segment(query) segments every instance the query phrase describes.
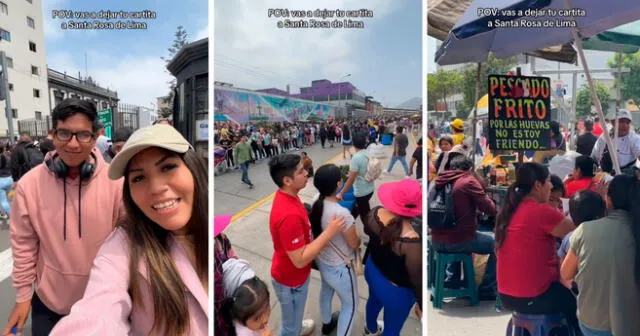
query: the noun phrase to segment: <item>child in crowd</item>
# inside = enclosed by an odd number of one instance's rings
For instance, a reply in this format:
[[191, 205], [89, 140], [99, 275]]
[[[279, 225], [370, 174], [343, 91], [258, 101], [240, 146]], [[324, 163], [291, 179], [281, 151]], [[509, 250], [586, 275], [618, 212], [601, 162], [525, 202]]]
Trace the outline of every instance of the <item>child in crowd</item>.
[[[569, 200], [569, 213], [576, 227], [585, 222], [600, 219], [606, 215], [606, 207], [605, 202], [599, 194], [590, 190], [583, 190], [575, 193]], [[566, 257], [570, 246], [570, 238], [573, 231], [567, 234], [563, 239], [560, 247], [557, 251], [557, 254], [561, 261]]]
[[224, 278], [223, 279], [225, 296], [228, 298], [224, 308], [224, 314], [227, 320], [232, 322], [234, 329], [230, 330], [230, 336], [271, 336], [271, 331], [268, 325], [271, 310], [270, 307], [270, 295], [266, 284], [256, 276], [254, 271], [250, 269], [248, 262], [246, 260], [230, 258], [223, 265]]
[[302, 159], [303, 167], [306, 171], [307, 170], [309, 178], [314, 176], [314, 171], [312, 161], [308, 156], [306, 152], [301, 152], [302, 154]]

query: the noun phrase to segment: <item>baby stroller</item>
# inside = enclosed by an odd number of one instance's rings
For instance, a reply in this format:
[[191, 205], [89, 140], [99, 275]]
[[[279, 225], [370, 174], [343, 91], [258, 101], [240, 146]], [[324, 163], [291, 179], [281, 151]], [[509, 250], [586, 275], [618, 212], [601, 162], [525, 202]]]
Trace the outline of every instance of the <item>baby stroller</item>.
[[216, 176], [221, 174], [229, 170], [229, 168], [226, 162], [227, 150], [221, 147], [216, 147], [214, 151], [214, 175]]

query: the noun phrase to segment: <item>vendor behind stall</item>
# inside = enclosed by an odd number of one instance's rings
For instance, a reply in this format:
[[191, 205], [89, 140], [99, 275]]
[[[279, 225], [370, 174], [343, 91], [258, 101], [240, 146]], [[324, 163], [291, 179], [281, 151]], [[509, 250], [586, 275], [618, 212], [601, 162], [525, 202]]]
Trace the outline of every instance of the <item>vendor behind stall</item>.
[[[611, 121], [614, 127], [618, 127], [618, 138], [614, 139], [612, 133], [612, 141], [616, 147], [618, 160], [620, 167], [623, 172], [633, 174], [635, 161], [640, 157], [640, 136], [634, 132], [631, 126], [632, 118], [630, 112], [621, 108]], [[598, 138], [590, 156], [600, 164], [602, 170], [613, 174], [614, 170], [612, 160], [609, 154], [609, 150], [606, 145], [604, 134]]]

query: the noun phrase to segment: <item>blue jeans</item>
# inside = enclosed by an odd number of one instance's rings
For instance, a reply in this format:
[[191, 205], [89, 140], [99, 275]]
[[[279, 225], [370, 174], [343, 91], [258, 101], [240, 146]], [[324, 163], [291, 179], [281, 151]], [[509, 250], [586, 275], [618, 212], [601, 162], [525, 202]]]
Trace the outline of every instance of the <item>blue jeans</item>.
[[322, 283], [320, 295], [320, 308], [323, 324], [327, 324], [331, 322], [332, 308], [332, 300], [335, 292], [337, 294], [341, 303], [336, 335], [341, 336], [347, 336], [351, 334], [354, 324], [355, 315], [359, 299], [358, 295], [357, 278], [352, 268], [345, 265], [337, 266], [330, 266], [316, 259], [316, 263], [321, 274], [322, 279]]
[[409, 169], [405, 156], [392, 156], [388, 167], [387, 172], [390, 173], [393, 167], [397, 161], [400, 161], [405, 171], [405, 173], [408, 177], [409, 173]]
[[[489, 258], [487, 262], [486, 269], [482, 282], [479, 287], [479, 293], [495, 294], [497, 289], [496, 270], [496, 257], [494, 252], [495, 240], [493, 233], [489, 232], [476, 232], [476, 236], [471, 240], [462, 243], [450, 244], [431, 242], [435, 251], [447, 253], [467, 253], [488, 254]], [[447, 265], [447, 282], [459, 282], [461, 275], [459, 262]]]
[[10, 191], [13, 184], [13, 180], [11, 176], [7, 177], [0, 178], [0, 204], [5, 213], [8, 215], [10, 214], [10, 204], [9, 204], [7, 195], [9, 191]]
[[413, 289], [397, 286], [391, 283], [379, 270], [371, 258], [367, 258], [365, 269], [365, 278], [368, 284], [369, 292], [369, 296], [366, 305], [366, 328], [373, 333], [377, 328], [377, 318], [381, 310], [384, 309], [384, 336], [395, 336], [400, 335], [401, 330], [413, 307], [416, 302], [416, 298]]
[[280, 336], [297, 336], [301, 333], [303, 317], [308, 293], [308, 289], [310, 281], [310, 277], [303, 285], [294, 288], [283, 285], [272, 279], [272, 283], [274, 288], [275, 293], [281, 306], [281, 312], [282, 318]]
[[251, 184], [252, 184], [250, 180], [249, 179], [248, 174], [249, 162], [245, 162], [245, 163], [240, 164], [240, 168], [242, 172], [242, 176], [241, 179], [244, 183]]
[[613, 336], [613, 335], [611, 331], [604, 331], [593, 329], [590, 328], [586, 326], [581, 322], [579, 323], [581, 331], [582, 331], [583, 335], [584, 336]]

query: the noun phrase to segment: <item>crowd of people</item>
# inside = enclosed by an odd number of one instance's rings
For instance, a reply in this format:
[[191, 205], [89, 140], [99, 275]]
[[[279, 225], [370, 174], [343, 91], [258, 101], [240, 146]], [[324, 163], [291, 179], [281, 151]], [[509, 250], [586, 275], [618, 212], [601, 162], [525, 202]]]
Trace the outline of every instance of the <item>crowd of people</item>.
[[[606, 125], [602, 128], [599, 120], [588, 119], [581, 122], [577, 134], [567, 134], [555, 120], [551, 122], [551, 147], [554, 156], [571, 157], [573, 172], [554, 176], [553, 160], [539, 162], [533, 157], [518, 165], [514, 179], [507, 188], [503, 199], [496, 199], [488, 190], [489, 180], [471, 156], [471, 143], [465, 134], [457, 141], [455, 135], [438, 134], [435, 126], [429, 127], [429, 202], [434, 202], [443, 192], [451, 195], [455, 226], [439, 226], [442, 222], [429, 222], [429, 232], [434, 250], [441, 252], [469, 253], [488, 256], [478, 292], [480, 300], [495, 300], [498, 295], [503, 308], [522, 314], [562, 314], [575, 335], [637, 335], [640, 323], [635, 316], [640, 309], [640, 154], [640, 136], [635, 132], [629, 112], [622, 109], [606, 119]], [[445, 287], [454, 289], [465, 286], [460, 277], [460, 264], [447, 265]], [[611, 157], [603, 132], [610, 132], [622, 173], [615, 174]], [[452, 130], [464, 131], [464, 124], [455, 119], [449, 126]]]
[[[270, 285], [258, 276], [249, 263], [236, 253], [230, 240], [223, 231], [230, 224], [231, 216], [215, 216], [214, 266], [215, 270], [215, 331], [225, 335], [270, 335], [274, 332], [270, 326], [269, 287], [272, 287], [281, 310], [280, 335], [309, 335], [319, 330], [324, 336], [336, 331], [336, 335], [349, 335], [362, 332], [366, 335], [398, 335], [412, 311], [422, 317], [422, 248], [421, 229], [416, 223], [422, 214], [422, 188], [419, 180], [409, 178], [376, 186], [375, 182], [384, 171], [380, 166], [376, 170], [367, 148], [380, 141], [390, 123], [394, 136], [392, 157], [404, 163], [405, 175], [412, 177], [405, 159], [408, 144], [407, 131], [397, 122], [371, 120], [360, 122], [351, 121], [318, 123], [313, 135], [319, 137], [321, 146], [343, 144], [343, 159], [349, 160], [349, 172], [345, 175], [336, 164], [325, 164], [312, 168], [307, 152], [296, 153], [287, 149], [269, 157], [268, 169], [276, 190], [269, 217], [269, 227], [274, 251], [270, 268]], [[220, 141], [240, 136], [240, 146], [244, 146], [241, 137], [256, 132], [260, 142], [270, 133], [272, 140], [287, 129], [299, 128], [295, 125], [271, 125], [261, 129], [252, 124], [242, 128], [222, 123], [217, 125]], [[318, 271], [321, 277], [319, 308], [322, 325], [316, 326], [313, 320], [304, 320], [312, 269]], [[359, 303], [358, 283], [362, 274], [368, 289], [363, 331], [354, 331]], [[311, 204], [304, 204], [298, 195], [311, 179], [318, 195]], [[354, 200], [351, 210], [342, 204], [351, 189]], [[331, 308], [334, 296], [338, 297], [341, 305], [336, 312]], [[421, 170], [421, 159], [413, 158], [411, 167], [418, 163], [417, 175]], [[371, 200], [376, 193], [380, 206], [371, 207]], [[296, 144], [306, 146], [314, 144], [306, 138]], [[259, 151], [250, 161], [261, 159]], [[384, 314], [383, 322], [377, 319], [382, 310]], [[392, 162], [385, 171], [391, 172]]]

